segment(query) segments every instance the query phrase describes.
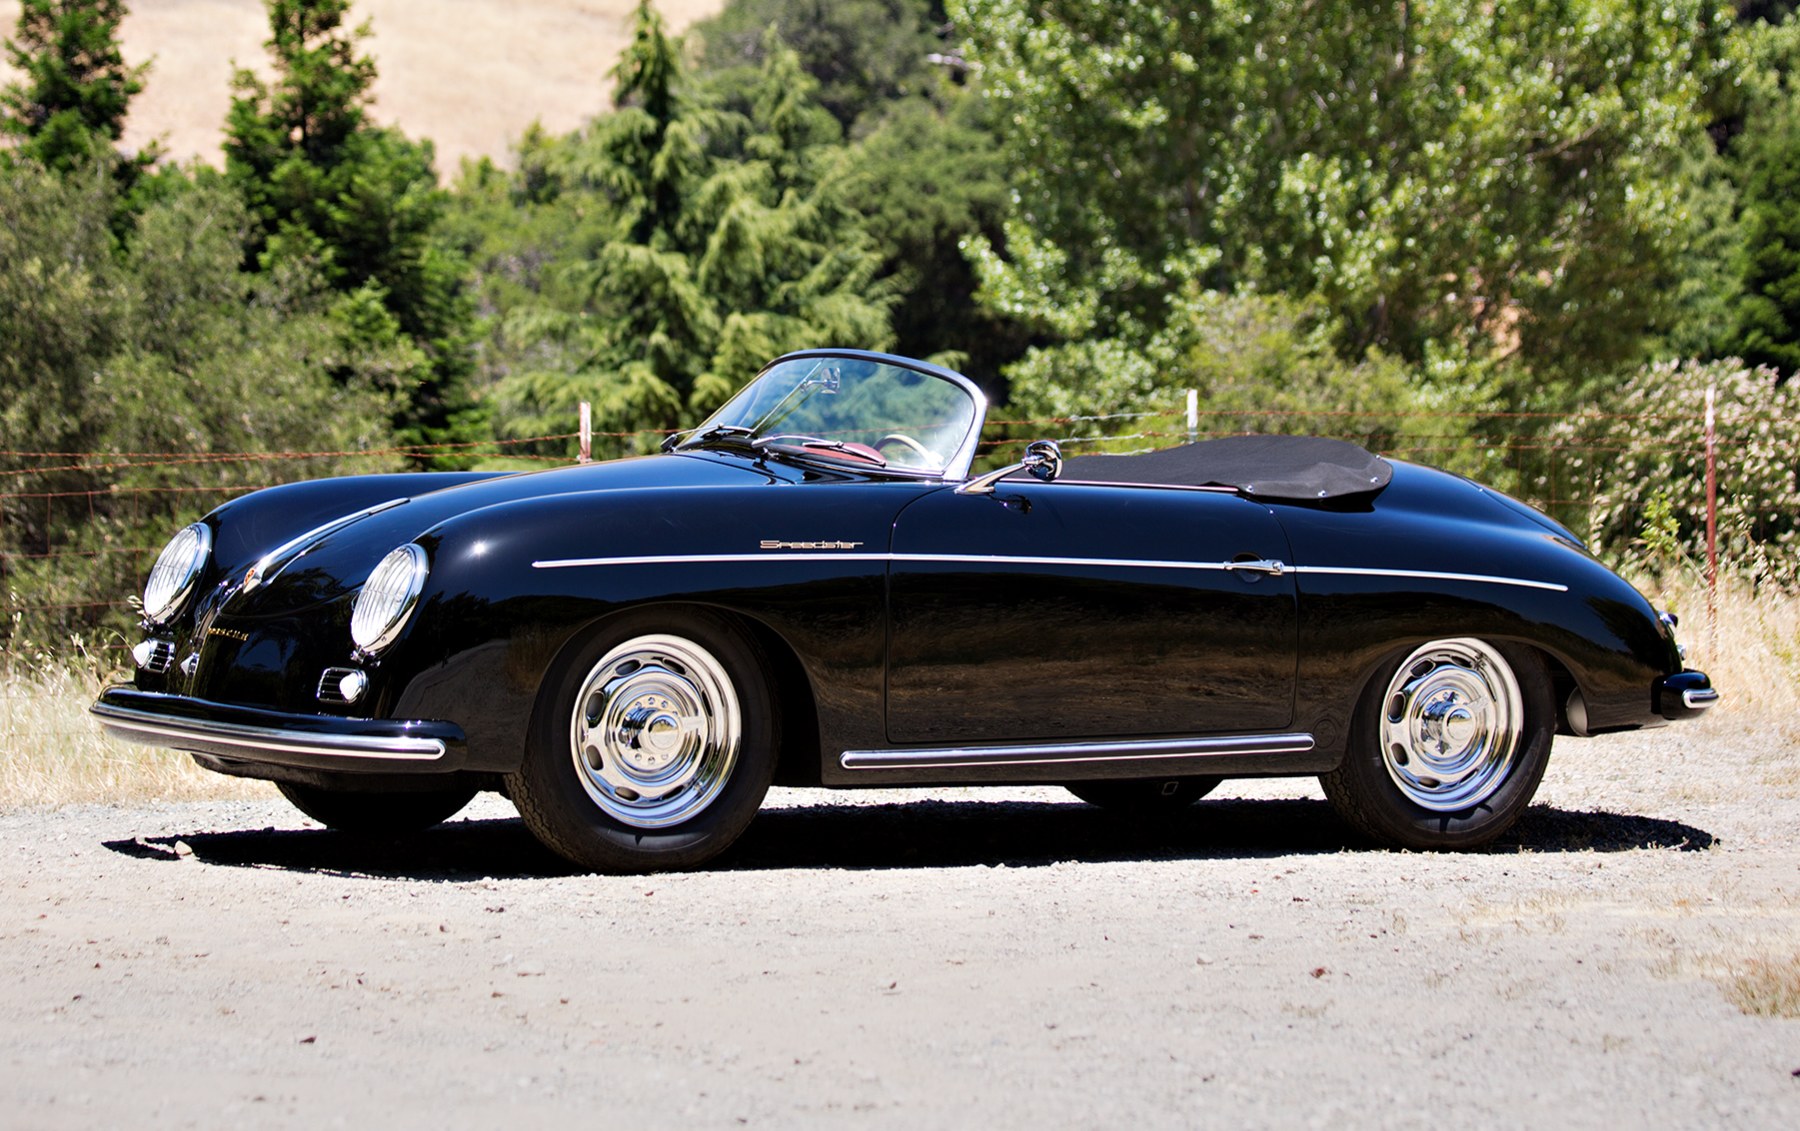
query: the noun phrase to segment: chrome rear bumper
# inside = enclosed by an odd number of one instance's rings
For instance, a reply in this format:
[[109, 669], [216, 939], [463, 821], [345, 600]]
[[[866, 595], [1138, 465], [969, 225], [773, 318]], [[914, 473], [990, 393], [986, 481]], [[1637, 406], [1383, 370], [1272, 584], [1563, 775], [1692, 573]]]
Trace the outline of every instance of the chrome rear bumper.
[[1687, 670], [1657, 680], [1653, 687], [1652, 695], [1653, 709], [1665, 719], [1672, 721], [1698, 716], [1717, 703], [1720, 698], [1719, 692], [1712, 687], [1709, 677], [1703, 672]]

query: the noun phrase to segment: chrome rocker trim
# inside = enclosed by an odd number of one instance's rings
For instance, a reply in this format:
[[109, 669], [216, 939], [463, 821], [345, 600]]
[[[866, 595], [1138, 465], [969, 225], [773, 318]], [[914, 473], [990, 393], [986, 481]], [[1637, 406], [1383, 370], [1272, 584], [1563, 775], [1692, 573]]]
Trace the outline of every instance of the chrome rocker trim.
[[443, 759], [449, 750], [445, 741], [436, 737], [331, 734], [213, 720], [180, 718], [98, 702], [89, 709], [111, 733], [127, 740], [199, 753], [206, 753], [257, 761], [283, 761], [282, 757], [366, 759], [409, 762], [433, 762]]
[[1287, 734], [1111, 742], [1082, 742], [954, 748], [844, 751], [838, 761], [843, 770], [917, 770], [974, 767], [1055, 765], [1081, 763], [1150, 762], [1198, 757], [1304, 753], [1313, 750], [1314, 740], [1311, 734], [1293, 733]]

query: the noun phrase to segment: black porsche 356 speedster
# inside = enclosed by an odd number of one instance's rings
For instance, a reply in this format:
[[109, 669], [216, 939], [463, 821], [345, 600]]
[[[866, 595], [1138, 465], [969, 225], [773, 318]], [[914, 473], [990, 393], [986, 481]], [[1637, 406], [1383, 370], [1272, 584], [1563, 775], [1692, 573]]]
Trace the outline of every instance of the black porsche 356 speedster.
[[670, 438], [662, 454], [523, 474], [433, 473], [359, 476], [283, 485], [234, 499], [175, 535], [150, 572], [132, 684], [107, 689], [91, 710], [113, 734], [185, 751], [219, 773], [271, 779], [303, 813], [340, 830], [398, 831], [447, 819], [483, 787], [505, 791], [537, 838], [576, 864], [609, 871], [691, 867], [726, 849], [751, 821], [771, 783], [837, 787], [1057, 783], [1093, 804], [1148, 811], [1189, 805], [1227, 776], [1316, 775], [1341, 817], [1377, 842], [1417, 848], [1475, 847], [1500, 835], [1523, 813], [1544, 772], [1553, 738], [1655, 726], [1700, 714], [1718, 698], [1705, 674], [1685, 669], [1672, 624], [1554, 520], [1475, 482], [1326, 439], [1235, 436], [1138, 456], [1063, 457], [1054, 442], [1032, 442], [1021, 463], [971, 476], [987, 402], [969, 379], [930, 364], [855, 350], [812, 350], [781, 357], [696, 430]]

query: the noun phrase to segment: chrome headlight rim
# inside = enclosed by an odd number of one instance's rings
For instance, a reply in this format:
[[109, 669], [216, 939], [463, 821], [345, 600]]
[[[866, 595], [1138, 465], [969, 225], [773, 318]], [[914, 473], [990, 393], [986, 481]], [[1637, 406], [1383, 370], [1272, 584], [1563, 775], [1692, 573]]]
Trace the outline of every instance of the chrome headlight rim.
[[1679, 658], [1685, 663], [1689, 649], [1680, 642], [1678, 631], [1679, 623], [1679, 616], [1671, 610], [1655, 610], [1659, 621], [1663, 626], [1669, 638], [1674, 644]]
[[144, 618], [151, 625], [164, 626], [180, 613], [194, 593], [199, 578], [211, 556], [213, 541], [211, 527], [197, 521], [177, 532], [164, 547], [153, 566], [145, 585], [142, 600]]
[[424, 548], [415, 543], [406, 543], [391, 550], [374, 568], [353, 602], [350, 632], [357, 651], [366, 657], [377, 655], [393, 644], [407, 624], [417, 606], [429, 569], [429, 558]]

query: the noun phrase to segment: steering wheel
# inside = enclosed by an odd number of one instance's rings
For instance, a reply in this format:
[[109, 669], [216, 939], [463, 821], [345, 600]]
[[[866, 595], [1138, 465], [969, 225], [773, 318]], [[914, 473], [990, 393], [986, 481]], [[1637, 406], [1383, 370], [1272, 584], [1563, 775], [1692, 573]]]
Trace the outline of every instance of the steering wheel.
[[906, 449], [918, 457], [920, 463], [915, 466], [935, 469], [941, 466], [937, 456], [912, 437], [899, 433], [890, 433], [878, 440], [874, 446], [879, 451], [885, 451], [890, 444], [899, 446]]

